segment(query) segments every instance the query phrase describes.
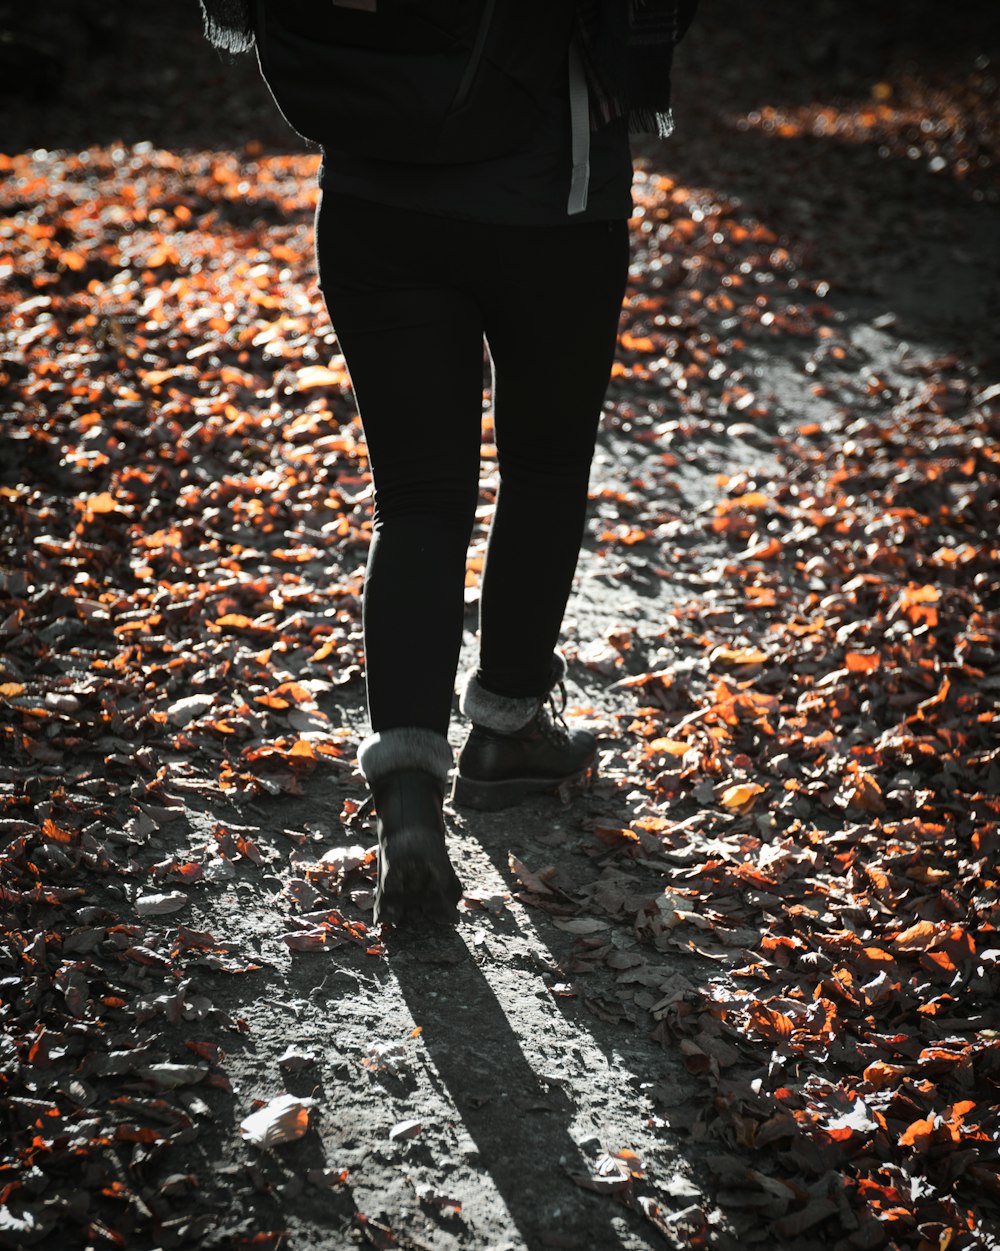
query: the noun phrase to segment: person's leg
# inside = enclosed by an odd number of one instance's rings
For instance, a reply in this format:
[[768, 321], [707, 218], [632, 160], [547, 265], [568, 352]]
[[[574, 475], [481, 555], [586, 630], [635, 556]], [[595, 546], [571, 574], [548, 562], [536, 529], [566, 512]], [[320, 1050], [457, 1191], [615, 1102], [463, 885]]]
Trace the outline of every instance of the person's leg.
[[464, 578], [467, 552], [478, 496], [484, 327], [476, 302], [455, 283], [469, 240], [446, 219], [324, 194], [316, 218], [316, 245], [320, 284], [348, 368], [365, 433], [374, 481], [373, 531], [363, 601], [366, 679], [372, 734], [359, 745], [358, 762], [376, 809], [380, 867], [373, 908], [376, 922], [419, 919], [452, 920], [463, 889], [448, 857], [443, 798], [453, 755], [447, 738], [464, 617]]
[[494, 423], [500, 482], [481, 583], [479, 683], [487, 690], [506, 697], [538, 697], [551, 686], [553, 657], [584, 533], [591, 459], [615, 351], [620, 312], [628, 276], [629, 242], [627, 221], [623, 220], [510, 230], [494, 254], [483, 284], [485, 331], [493, 363]]
[[464, 579], [468, 546], [478, 498], [483, 360], [483, 321], [471, 295], [446, 285], [447, 253], [455, 245], [451, 222], [425, 214], [407, 214], [365, 202], [326, 195], [317, 216], [317, 250], [321, 287], [348, 368], [363, 425], [374, 478], [373, 537], [368, 560], [363, 606], [366, 678], [371, 726], [375, 733], [406, 727], [423, 727], [447, 735], [464, 619]]

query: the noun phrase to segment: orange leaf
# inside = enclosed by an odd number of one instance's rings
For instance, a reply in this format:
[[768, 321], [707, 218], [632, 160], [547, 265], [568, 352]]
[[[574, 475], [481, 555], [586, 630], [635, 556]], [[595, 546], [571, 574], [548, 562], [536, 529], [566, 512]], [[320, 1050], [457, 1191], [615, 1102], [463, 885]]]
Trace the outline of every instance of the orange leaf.
[[766, 507], [771, 503], [769, 497], [761, 491], [750, 491], [722, 502], [716, 506], [716, 511], [727, 511], [733, 508], [740, 508], [750, 511]]
[[940, 592], [937, 587], [929, 584], [925, 585], [910, 584], [902, 593], [901, 601], [906, 608], [913, 604], [924, 603], [937, 603], [940, 598]]
[[881, 1061], [875, 1061], [863, 1071], [863, 1078], [880, 1090], [886, 1086], [898, 1082], [907, 1075], [908, 1070], [905, 1066], [894, 1065]]
[[336, 757], [342, 757], [344, 754], [343, 749], [331, 743], [315, 743], [315, 751], [321, 755]]
[[935, 605], [940, 601], [940, 592], [934, 585], [920, 585], [910, 584], [901, 594], [895, 607], [902, 610], [913, 624], [924, 622], [932, 629], [938, 624], [938, 614]]
[[644, 336], [634, 336], [626, 331], [621, 334], [620, 338], [621, 346], [627, 350], [642, 352], [653, 352], [655, 348], [654, 342], [651, 338]]
[[151, 387], [155, 387], [176, 376], [180, 371], [177, 369], [148, 370], [141, 375], [143, 383]]
[[275, 549], [272, 553], [273, 557], [286, 563], [304, 563], [317, 558], [320, 554], [317, 549], [308, 546], [292, 549]]
[[293, 681], [285, 681], [275, 688], [275, 694], [288, 695], [295, 703], [307, 703], [312, 702], [312, 696], [308, 689]]
[[918, 719], [922, 718], [924, 710], [944, 702], [947, 698], [950, 688], [950, 678], [946, 675], [943, 679], [940, 688], [936, 694], [922, 701], [918, 704], [916, 712], [912, 718], [908, 718], [908, 720]]
[[932, 922], [925, 920], [917, 922], [899, 934], [895, 940], [895, 945], [906, 950], [922, 950], [927, 948], [936, 935], [936, 927]]
[[620, 843], [636, 843], [640, 841], [638, 834], [631, 829], [599, 825], [592, 827], [593, 834], [601, 841], [613, 846]]
[[758, 648], [749, 647], [731, 648], [723, 646], [718, 646], [711, 652], [708, 659], [712, 661], [720, 660], [736, 664], [756, 664], [765, 662], [768, 658], [767, 654]]
[[865, 773], [860, 773], [850, 799], [851, 805], [864, 811], [879, 813], [885, 811], [885, 805], [882, 799], [880, 788], [872, 775]]
[[741, 554], [740, 559], [772, 559], [780, 555], [782, 551], [781, 541], [776, 537], [772, 537], [765, 542]]
[[881, 655], [877, 652], [848, 651], [845, 655], [845, 668], [850, 672], [870, 673], [879, 669], [881, 662]]
[[81, 501], [77, 501], [77, 507], [90, 512], [102, 514], [117, 511], [119, 507], [117, 503], [109, 492], [105, 491], [94, 496], [90, 496]]
[[729, 787], [722, 793], [720, 801], [724, 807], [733, 810], [749, 811], [755, 802], [757, 796], [765, 791], [765, 787], [755, 783], [740, 783]]
[[616, 1152], [611, 1153], [611, 1158], [620, 1161], [628, 1171], [631, 1177], [643, 1180], [646, 1176], [641, 1158], [635, 1151], [626, 1148]]
[[916, 881], [931, 884], [948, 880], [952, 875], [946, 870], [938, 869], [928, 866], [917, 865], [909, 867], [905, 872], [906, 877]]
[[953, 1131], [952, 1136], [954, 1140], [958, 1142], [959, 1136], [955, 1131], [963, 1124], [966, 1114], [976, 1107], [975, 1100], [963, 1100], [952, 1105], [944, 1119], [946, 1124]]
[[324, 660], [332, 654], [336, 653], [336, 643], [331, 636], [321, 644], [321, 646], [308, 658], [312, 662], [316, 662]]
[[660, 753], [683, 756], [692, 745], [686, 741], [667, 737], [660, 737], [645, 743], [644, 752], [649, 755]]
[[793, 1022], [789, 1016], [776, 1010], [770, 1008], [766, 1005], [758, 1003], [754, 1005], [749, 1014], [749, 1024], [766, 1035], [779, 1038], [789, 1038], [793, 1029]]
[[67, 844], [74, 842], [75, 833], [59, 828], [51, 819], [46, 818], [42, 825], [42, 833], [46, 841]]
[[160, 246], [151, 251], [146, 258], [146, 264], [148, 268], [157, 268], [170, 263], [176, 263], [178, 258], [176, 252], [172, 249], [165, 246]]
[[937, 1123], [937, 1114], [931, 1113], [927, 1118], [919, 1119], [911, 1123], [909, 1127], [901, 1134], [898, 1140], [898, 1145], [902, 1147], [913, 1146], [924, 1150], [928, 1145]]

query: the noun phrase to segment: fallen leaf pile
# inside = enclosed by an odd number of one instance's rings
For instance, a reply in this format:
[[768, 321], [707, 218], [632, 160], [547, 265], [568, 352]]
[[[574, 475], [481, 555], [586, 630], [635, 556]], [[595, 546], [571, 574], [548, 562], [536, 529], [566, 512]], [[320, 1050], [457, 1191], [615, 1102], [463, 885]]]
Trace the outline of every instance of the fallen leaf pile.
[[[591, 822], [600, 877], [574, 898], [558, 892], [558, 877], [514, 866], [529, 901], [565, 919], [585, 905], [590, 915], [555, 923], [581, 936], [574, 970], [611, 970], [617, 991], [586, 1002], [601, 1019], [646, 1022], [705, 1084], [704, 1104], [671, 1111], [672, 1092], [662, 1091], [668, 1124], [725, 1140], [734, 1151], [716, 1163], [721, 1198], [747, 1244], [844, 1230], [839, 1246], [978, 1247], [1000, 1211], [997, 1135], [1000, 1130], [1000, 942], [997, 937], [1000, 794], [1000, 393], [956, 357], [900, 360], [896, 382], [863, 371], [845, 383], [853, 349], [814, 307], [807, 310], [813, 394], [844, 401], [833, 418], [800, 421], [793, 436], [779, 439], [779, 472], [765, 480], [737, 472], [718, 475], [719, 493], [686, 528], [634, 481], [627, 543], [640, 525], [658, 574], [694, 587], [659, 635], [656, 667], [618, 680], [638, 698], [634, 717], [623, 726], [638, 742], [617, 761], [620, 791], [633, 801], [634, 818], [626, 827]], [[709, 383], [701, 384], [697, 343], [669, 335], [679, 304], [647, 290], [632, 306], [663, 380], [640, 376], [639, 386], [668, 391], [685, 412], [720, 413], [727, 370], [708, 294], [700, 320]], [[678, 950], [716, 960], [725, 973], [701, 986], [657, 964], [656, 953]], [[672, 463], [685, 418], [638, 434]], [[641, 242], [653, 257], [676, 238], [669, 225]], [[759, 326], [750, 303], [735, 304], [739, 335]], [[698, 248], [698, 286], [713, 278], [713, 254]], [[787, 319], [788, 288], [774, 299], [772, 325]], [[744, 1151], [767, 1152], [767, 1170], [748, 1167]], [[709, 562], [703, 554], [721, 535], [726, 551]], [[610, 641], [624, 655], [633, 644], [626, 630]]]
[[[347, 374], [341, 359], [316, 365], [315, 310], [299, 277], [311, 261], [308, 219], [314, 158], [277, 158], [243, 170], [235, 157], [178, 158], [169, 153], [113, 149], [62, 159], [53, 154], [9, 157], [4, 243], [5, 369], [22, 394], [2, 491], [6, 509], [32, 559], [4, 574], [11, 610], [4, 624], [7, 699], [23, 716], [10, 741], [38, 763], [55, 766], [67, 751], [99, 737], [114, 766], [135, 767], [123, 744], [169, 738], [174, 751], [218, 760], [222, 788], [239, 793], [298, 791], [298, 778], [321, 763], [343, 764], [342, 731], [316, 705], [317, 694], [358, 678], [359, 596], [370, 523], [367, 517], [368, 474], [358, 418], [343, 420]], [[45, 703], [21, 685], [41, 645], [64, 656]], [[248, 247], [254, 229], [287, 213], [293, 222], [274, 226], [266, 249]], [[46, 221], [16, 205], [45, 195]], [[58, 501], [23, 483], [27, 466]]]
[[873, 82], [869, 99], [839, 103], [812, 103], [789, 107], [765, 106], [732, 119], [740, 131], [758, 130], [781, 139], [820, 138], [848, 144], [872, 144], [882, 158], [920, 162], [933, 175], [952, 178], [970, 188], [975, 198], [998, 202], [997, 169], [1000, 152], [1000, 83], [987, 55], [979, 56], [964, 76], [938, 81], [912, 67], [892, 82]]
[[[197, 1089], [228, 1086], [220, 1049], [199, 1035], [240, 1031], [240, 1023], [215, 1007], [205, 975], [255, 969], [214, 936], [179, 922], [192, 890], [211, 890], [267, 859], [246, 827], [220, 826], [195, 854], [157, 859], [154, 847], [191, 793], [247, 795], [292, 792], [317, 768], [351, 769], [354, 752], [347, 730], [318, 708], [317, 697], [359, 677], [360, 589], [368, 537], [366, 460], [357, 418], [345, 414], [347, 376], [340, 358], [317, 359], [316, 308], [306, 294], [314, 157], [276, 158], [248, 171], [234, 156], [179, 156], [143, 146], [2, 157], [0, 372], [14, 403], [0, 466], [4, 558], [0, 570], [0, 804], [4, 1053], [1, 1066], [11, 1144], [0, 1169], [1, 1243], [23, 1245], [70, 1226], [114, 1246], [153, 1226], [162, 1245], [199, 1242], [209, 1217], [187, 1211], [195, 1174], [141, 1181], [154, 1160], [193, 1141], [214, 1116]], [[321, 927], [296, 920], [288, 944], [301, 946]]]

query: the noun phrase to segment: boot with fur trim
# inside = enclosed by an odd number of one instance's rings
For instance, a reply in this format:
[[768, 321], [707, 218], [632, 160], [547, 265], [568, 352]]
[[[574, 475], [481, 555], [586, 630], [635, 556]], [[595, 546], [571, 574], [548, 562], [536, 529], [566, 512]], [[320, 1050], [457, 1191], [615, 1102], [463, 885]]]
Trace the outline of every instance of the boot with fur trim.
[[[584, 730], [571, 731], [564, 722], [566, 661], [555, 652], [549, 690], [537, 697], [504, 697], [484, 689], [474, 672], [469, 674], [461, 691], [460, 708], [474, 723], [460, 754], [452, 798], [456, 804], [489, 811], [509, 807], [536, 793], [552, 792], [584, 782], [598, 754], [596, 738]], [[563, 702], [557, 711], [553, 692], [558, 686]]]
[[377, 819], [379, 861], [373, 920], [397, 924], [411, 919], [452, 923], [457, 919], [456, 908], [464, 890], [449, 860], [442, 807], [453, 756], [446, 737], [423, 727], [402, 727], [373, 734], [360, 745], [357, 763], [368, 783]]

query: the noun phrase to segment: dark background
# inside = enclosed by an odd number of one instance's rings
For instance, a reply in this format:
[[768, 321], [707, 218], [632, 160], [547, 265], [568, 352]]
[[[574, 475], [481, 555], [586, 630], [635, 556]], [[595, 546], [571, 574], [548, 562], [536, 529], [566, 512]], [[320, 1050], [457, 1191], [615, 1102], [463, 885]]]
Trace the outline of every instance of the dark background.
[[[227, 66], [201, 38], [201, 13], [196, 0], [170, 0], [140, 5], [121, 0], [62, 0], [57, 6], [1, 0], [0, 5], [0, 90], [3, 94], [3, 151], [36, 147], [69, 147], [148, 140], [166, 148], [231, 146], [250, 136], [285, 151], [296, 140], [276, 117], [255, 73], [252, 55], [239, 58], [236, 67]], [[735, 5], [725, 0], [701, 0], [696, 21], [678, 56], [678, 102], [690, 127], [692, 114], [808, 101], [867, 98], [873, 81], [894, 80], [912, 69], [945, 82], [967, 76], [978, 56], [988, 58], [995, 79], [1000, 48], [1000, 7], [989, 0], [946, 6], [926, 0], [779, 0], [767, 5]], [[991, 93], [994, 130], [997, 123], [998, 95], [995, 82]]]
[[[860, 313], [891, 311], [909, 334], [933, 330], [953, 347], [994, 361], [1000, 261], [1000, 5], [987, 1], [947, 6], [920, 0], [779, 0], [767, 5], [735, 5], [725, 0], [702, 0], [697, 19], [677, 56], [675, 76], [676, 135], [666, 142], [639, 141], [636, 157], [720, 198], [739, 202], [803, 251], [805, 261]], [[0, 152], [145, 143], [177, 150], [210, 148], [270, 152], [308, 149], [277, 114], [250, 54], [228, 64], [204, 40], [196, 0], [167, 0], [157, 5], [111, 0], [28, 6], [0, 0]], [[816, 105], [826, 107], [838, 121], [834, 133], [815, 134]], [[880, 102], [892, 115], [871, 127], [863, 113]], [[789, 125], [768, 124], [767, 109], [778, 109]], [[805, 128], [796, 121], [800, 108], [808, 111]]]

